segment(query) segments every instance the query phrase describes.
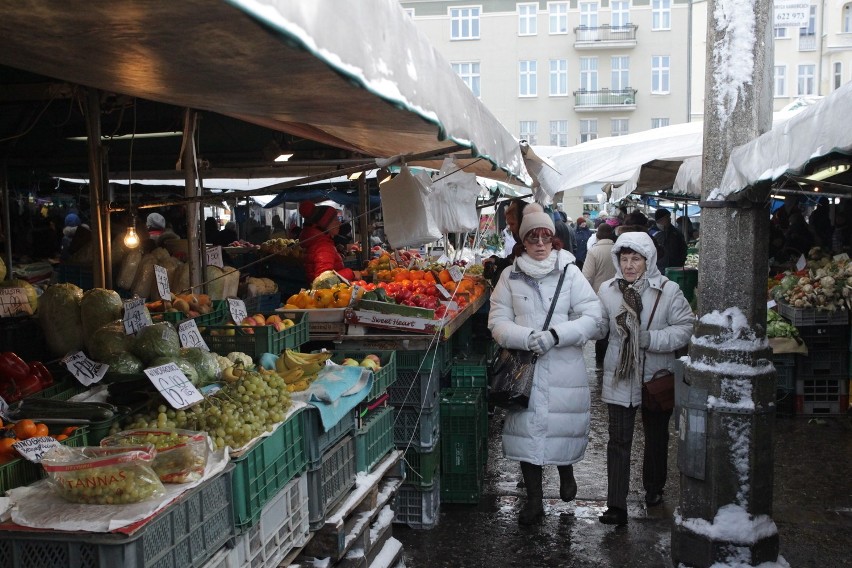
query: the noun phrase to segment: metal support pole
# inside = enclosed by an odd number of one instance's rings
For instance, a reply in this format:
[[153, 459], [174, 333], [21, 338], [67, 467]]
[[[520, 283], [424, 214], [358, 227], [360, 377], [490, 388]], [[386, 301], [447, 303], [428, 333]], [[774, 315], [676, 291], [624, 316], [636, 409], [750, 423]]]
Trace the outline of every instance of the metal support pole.
[[86, 117], [88, 140], [88, 155], [90, 182], [89, 186], [90, 198], [90, 207], [92, 243], [93, 247], [93, 276], [94, 286], [102, 288], [106, 286], [105, 279], [104, 256], [104, 238], [102, 214], [104, 210], [101, 197], [103, 184], [101, 150], [100, 91], [96, 89], [87, 89]]
[[370, 249], [370, 225], [369, 221], [370, 213], [370, 198], [366, 180], [366, 174], [358, 178], [359, 212], [359, 230], [361, 241], [361, 252], [359, 256], [359, 261], [362, 267], [371, 258]]
[[[203, 283], [201, 257], [204, 252], [199, 244], [199, 233], [200, 229], [199, 210], [201, 206], [199, 201], [191, 201], [186, 204], [186, 209], [188, 256], [187, 260], [190, 268], [190, 285], [194, 290]], [[185, 182], [185, 197], [192, 198], [199, 196], [196, 172], [196, 159], [194, 138], [197, 124], [197, 113], [191, 109], [186, 109], [185, 113], [183, 134], [184, 138], [184, 152], [182, 160]]]

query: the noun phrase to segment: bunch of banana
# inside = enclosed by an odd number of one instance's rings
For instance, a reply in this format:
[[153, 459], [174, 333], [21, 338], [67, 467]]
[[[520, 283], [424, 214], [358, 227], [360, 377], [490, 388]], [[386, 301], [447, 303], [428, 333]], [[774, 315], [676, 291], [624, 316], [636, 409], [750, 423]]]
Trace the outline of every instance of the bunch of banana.
[[331, 356], [332, 352], [324, 352], [309, 354], [286, 349], [279, 357], [276, 363], [276, 369], [280, 376], [288, 372], [299, 370], [301, 374], [295, 381], [305, 381], [309, 383], [316, 379], [319, 372], [323, 367], [325, 363]]

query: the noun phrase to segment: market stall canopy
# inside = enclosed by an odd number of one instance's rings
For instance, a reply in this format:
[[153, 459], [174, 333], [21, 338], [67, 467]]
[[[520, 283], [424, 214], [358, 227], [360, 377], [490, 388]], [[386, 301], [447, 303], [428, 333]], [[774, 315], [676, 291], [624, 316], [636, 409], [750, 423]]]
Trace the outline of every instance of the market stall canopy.
[[782, 125], [776, 125], [769, 131], [748, 143], [735, 148], [731, 153], [720, 187], [710, 192], [709, 199], [731, 199], [750, 189], [764, 187], [786, 174], [809, 175], [815, 169], [835, 159], [848, 166], [852, 161], [852, 130], [848, 119], [852, 114], [852, 82], [848, 82], [820, 101], [806, 108]]
[[530, 183], [517, 141], [478, 100], [410, 20], [396, 0], [361, 0], [357, 2], [314, 0], [303, 2], [191, 0], [146, 3], [124, 0], [102, 3], [25, 0], [4, 5], [0, 26], [0, 64], [77, 84], [166, 104], [212, 112], [373, 157], [419, 154], [459, 146], [471, 149], [466, 160], [456, 155], [468, 171], [496, 179], [514, 178]]

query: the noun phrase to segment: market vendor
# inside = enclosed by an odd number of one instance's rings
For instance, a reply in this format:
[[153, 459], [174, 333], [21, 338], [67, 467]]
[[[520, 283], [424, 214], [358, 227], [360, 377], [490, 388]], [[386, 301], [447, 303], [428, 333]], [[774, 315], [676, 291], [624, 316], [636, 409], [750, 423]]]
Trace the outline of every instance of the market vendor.
[[357, 280], [362, 279], [360, 273], [344, 267], [343, 260], [336, 248], [334, 238], [339, 233], [340, 223], [337, 210], [329, 206], [319, 206], [309, 201], [303, 201], [298, 208], [305, 220], [305, 224], [300, 234], [300, 242], [303, 249], [304, 266], [308, 282], [311, 282], [324, 271], [333, 270], [348, 280]]

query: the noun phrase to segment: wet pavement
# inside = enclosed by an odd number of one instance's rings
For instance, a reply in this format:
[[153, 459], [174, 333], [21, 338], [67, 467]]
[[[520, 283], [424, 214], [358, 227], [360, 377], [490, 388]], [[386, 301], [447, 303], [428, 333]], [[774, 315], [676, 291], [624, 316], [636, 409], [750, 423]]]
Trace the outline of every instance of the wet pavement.
[[[591, 436], [584, 459], [574, 466], [579, 489], [576, 501], [564, 504], [558, 497], [558, 474], [555, 467], [545, 467], [545, 523], [536, 527], [520, 527], [516, 521], [525, 493], [516, 486], [521, 474], [517, 462], [503, 459], [500, 444], [502, 413], [498, 410], [490, 420], [489, 454], [482, 497], [477, 505], [442, 504], [438, 524], [430, 530], [417, 530], [395, 524], [393, 536], [403, 542], [405, 568], [475, 567], [670, 567], [671, 519], [679, 496], [679, 475], [676, 465], [675, 436], [670, 437], [669, 475], [663, 507], [646, 508], [641, 483], [641, 458], [644, 441], [638, 416], [633, 448], [628, 527], [617, 528], [599, 523], [597, 517], [606, 507], [606, 462], [607, 422], [605, 405], [600, 402], [600, 371], [595, 365], [592, 345], [585, 352], [592, 394]], [[774, 520], [779, 528], [781, 556], [793, 567], [852, 567], [852, 418], [847, 417], [777, 418], [775, 436]]]

